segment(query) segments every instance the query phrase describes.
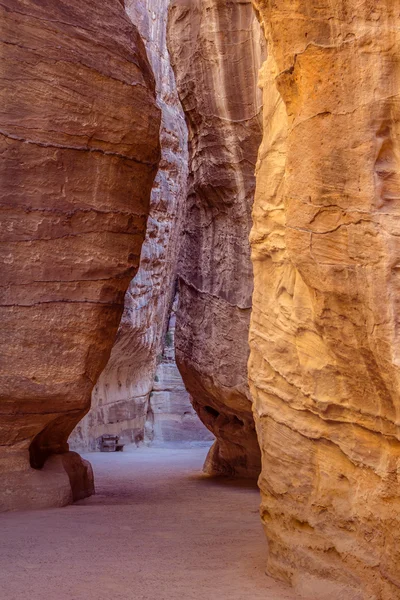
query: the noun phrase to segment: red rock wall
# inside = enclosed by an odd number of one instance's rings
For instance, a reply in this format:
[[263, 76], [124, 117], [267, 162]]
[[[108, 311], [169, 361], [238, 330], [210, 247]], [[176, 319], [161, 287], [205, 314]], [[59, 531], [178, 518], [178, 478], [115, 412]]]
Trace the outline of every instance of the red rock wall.
[[[4, 0], [0, 9], [2, 26], [1, 75], [6, 84], [1, 87], [0, 129], [2, 198], [1, 203], [1, 269], [0, 310], [2, 329], [0, 340], [0, 471], [1, 475], [0, 508], [11, 508], [63, 504], [71, 499], [71, 480], [77, 498], [87, 476], [76, 455], [66, 455], [68, 434], [89, 408], [91, 391], [109, 355], [122, 312], [125, 291], [137, 267], [146, 225], [150, 193], [159, 157], [159, 113], [154, 100], [154, 82], [141, 39], [117, 1], [103, 0], [94, 10], [89, 0], [64, 0], [50, 1]], [[40, 472], [28, 465], [41, 468], [49, 455], [62, 453], [62, 458], [53, 457]]]
[[260, 468], [258, 448], [251, 409], [251, 401], [247, 383], [248, 335], [253, 279], [248, 238], [251, 225], [251, 213], [255, 185], [254, 168], [262, 133], [261, 112], [261, 95], [257, 87], [258, 71], [263, 59], [264, 44], [260, 28], [250, 2], [211, 0], [172, 0], [170, 7], [168, 42], [180, 97], [189, 127], [189, 186], [179, 266], [179, 284], [180, 302], [177, 315], [176, 350], [178, 365], [194, 406], [201, 419], [217, 438], [206, 465], [208, 472], [257, 476]]
[[291, 582], [305, 599], [396, 600], [400, 597], [400, 463], [398, 327], [399, 199], [399, 3], [379, 1], [261, 0], [256, 2], [265, 26], [269, 56], [261, 78], [264, 89], [264, 137], [259, 156], [252, 239], [255, 286], [250, 336], [251, 353], [249, 372], [262, 457], [262, 516], [269, 542], [268, 572]]

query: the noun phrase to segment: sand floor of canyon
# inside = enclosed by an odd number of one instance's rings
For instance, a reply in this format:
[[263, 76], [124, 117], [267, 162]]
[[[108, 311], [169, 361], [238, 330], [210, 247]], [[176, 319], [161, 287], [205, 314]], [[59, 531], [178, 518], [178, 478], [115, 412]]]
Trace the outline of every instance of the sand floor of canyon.
[[86, 455], [94, 467], [97, 495], [66, 508], [3, 514], [0, 519], [0, 598], [6, 600], [293, 600], [297, 597], [290, 589], [266, 576], [264, 572], [266, 545], [258, 514], [259, 494], [255, 487], [206, 477], [200, 474], [207, 448], [143, 448], [121, 453]]

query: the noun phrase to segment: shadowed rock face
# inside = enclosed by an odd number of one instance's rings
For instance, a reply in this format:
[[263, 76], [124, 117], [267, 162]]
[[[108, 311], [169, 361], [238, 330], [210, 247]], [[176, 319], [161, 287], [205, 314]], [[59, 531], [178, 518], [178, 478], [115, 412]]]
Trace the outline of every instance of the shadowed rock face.
[[248, 336], [252, 289], [252, 272], [248, 239], [255, 182], [254, 169], [259, 144], [261, 140], [261, 95], [257, 87], [258, 70], [263, 60], [262, 34], [250, 2], [215, 0], [172, 0], [170, 7], [169, 30], [169, 47], [177, 81], [178, 90], [189, 128], [189, 187], [179, 268], [180, 303], [177, 317], [176, 348], [177, 362], [187, 388], [192, 396], [193, 404], [201, 419], [217, 438], [205, 467], [209, 472], [257, 476], [259, 472], [259, 453], [251, 410], [251, 404], [247, 382]]
[[[1, 214], [1, 259], [0, 315], [2, 326], [0, 345], [0, 470], [1, 477], [0, 508], [61, 505], [91, 490], [90, 472], [75, 453], [68, 454], [67, 436], [89, 407], [91, 390], [108, 358], [123, 309], [124, 293], [138, 265], [146, 224], [150, 192], [159, 157], [159, 113], [154, 100], [154, 82], [141, 39], [118, 2], [104, 0], [94, 8], [88, 0], [29, 1], [5, 0], [0, 8], [2, 25], [1, 76], [6, 82], [1, 91], [0, 177], [2, 185]], [[49, 455], [54, 454], [41, 472], [29, 467], [29, 453], [31, 466], [41, 468]]]
[[399, 59], [400, 41], [398, 4], [394, 2], [281, 0], [276, 2], [257, 1], [266, 30], [270, 55], [263, 69], [264, 101], [264, 138], [259, 157], [252, 238], [255, 286], [250, 337], [250, 378], [263, 465], [261, 479], [262, 515], [269, 541], [268, 571], [273, 575], [291, 581], [306, 598], [324, 600], [335, 597], [345, 600], [393, 600], [400, 597], [400, 471], [398, 311], [399, 219]]
[[127, 443], [143, 441], [150, 394], [153, 388], [157, 362], [162, 353], [165, 333], [174, 290], [177, 256], [179, 245], [182, 210], [186, 197], [187, 171], [187, 129], [177, 92], [166, 43], [166, 25], [169, 0], [125, 0], [125, 9], [129, 18], [137, 27], [145, 45], [155, 78], [157, 103], [161, 110], [162, 120], [160, 133], [161, 149], [161, 158], [158, 172], [152, 189], [146, 237], [142, 249], [140, 267], [125, 296], [125, 308], [111, 356], [92, 393], [92, 407], [89, 413], [78, 426], [71, 437], [71, 447], [97, 449], [99, 437], [106, 433], [118, 434], [123, 442]]

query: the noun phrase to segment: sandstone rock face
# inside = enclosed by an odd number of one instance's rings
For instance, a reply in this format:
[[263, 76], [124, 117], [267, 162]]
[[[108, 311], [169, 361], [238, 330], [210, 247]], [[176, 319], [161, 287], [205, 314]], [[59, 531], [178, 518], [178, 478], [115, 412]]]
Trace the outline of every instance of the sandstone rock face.
[[177, 318], [176, 348], [177, 362], [187, 388], [192, 396], [193, 404], [201, 419], [217, 438], [206, 465], [208, 472], [257, 476], [260, 468], [259, 455], [247, 382], [248, 334], [252, 289], [252, 272], [248, 240], [255, 183], [254, 168], [261, 136], [261, 95], [257, 87], [258, 70], [263, 60], [263, 43], [262, 34], [250, 2], [215, 0], [172, 0], [170, 8], [169, 31], [169, 46], [180, 98], [188, 121], [190, 164], [189, 186], [179, 270], [180, 303]]
[[267, 34], [269, 57], [261, 73], [264, 90], [264, 137], [259, 156], [252, 239], [255, 286], [250, 337], [251, 353], [249, 368], [256, 421], [262, 453], [262, 515], [269, 541], [268, 572], [292, 582], [305, 598], [353, 600], [392, 600], [400, 598], [400, 470], [398, 314], [399, 269], [399, 108], [398, 97], [399, 10], [396, 2], [280, 0], [273, 2], [256, 2]]
[[162, 356], [155, 373], [153, 386], [150, 395], [147, 413], [146, 430], [146, 442], [153, 445], [208, 442], [214, 440], [214, 436], [201, 422], [192, 405], [190, 396], [185, 387], [175, 360], [175, 337], [176, 311], [178, 304], [178, 299], [176, 295], [173, 305], [164, 342], [164, 346]]
[[111, 356], [93, 391], [92, 398], [92, 409], [75, 430], [70, 439], [71, 446], [78, 449], [84, 448], [94, 450], [98, 447], [99, 438], [105, 433], [118, 434], [124, 443], [143, 442], [150, 393], [153, 387], [157, 360], [161, 355], [174, 290], [177, 255], [180, 239], [179, 232], [181, 224], [182, 206], [186, 198], [187, 170], [187, 129], [177, 92], [166, 43], [166, 23], [169, 0], [125, 0], [125, 7], [128, 17], [137, 27], [145, 43], [156, 81], [157, 102], [162, 112], [161, 139], [161, 161], [151, 194], [150, 210], [145, 241], [143, 245], [139, 271], [130, 286], [125, 298], [125, 308]]
[[1, 75], [6, 84], [2, 86], [0, 115], [1, 123], [1, 260], [0, 305], [2, 332], [0, 339], [0, 509], [61, 505], [92, 490], [89, 466], [68, 450], [68, 435], [89, 407], [92, 388], [107, 361], [123, 309], [124, 292], [137, 268], [146, 225], [150, 192], [159, 158], [159, 112], [154, 99], [154, 82], [141, 39], [117, 1], [105, 0], [94, 8], [88, 0], [31, 1], [5, 0], [0, 7], [2, 28]]

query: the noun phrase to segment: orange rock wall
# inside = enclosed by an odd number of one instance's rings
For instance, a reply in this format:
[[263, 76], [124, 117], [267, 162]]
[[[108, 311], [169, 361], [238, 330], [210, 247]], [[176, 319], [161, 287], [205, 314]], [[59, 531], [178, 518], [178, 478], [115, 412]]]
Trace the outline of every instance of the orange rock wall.
[[255, 285], [251, 324], [249, 373], [259, 440], [262, 451], [261, 513], [269, 541], [268, 573], [291, 582], [306, 599], [397, 600], [400, 596], [400, 469], [398, 311], [400, 240], [398, 57], [400, 40], [398, 3], [391, 1], [373, 1], [261, 0], [256, 2], [268, 42], [269, 56], [260, 76], [264, 91], [264, 136], [257, 167], [257, 184], [251, 237]]
[[122, 312], [125, 290], [137, 268], [146, 225], [150, 193], [159, 157], [159, 111], [155, 104], [154, 81], [140, 37], [117, 1], [105, 0], [94, 9], [89, 0], [63, 0], [53, 1], [4, 0], [1, 7], [2, 38], [0, 71], [3, 82], [0, 107], [1, 180], [0, 315], [3, 333], [0, 337], [0, 445], [0, 509], [63, 504], [91, 490], [90, 472], [75, 453], [67, 454], [67, 439], [71, 430], [89, 408], [91, 390], [108, 358]]

